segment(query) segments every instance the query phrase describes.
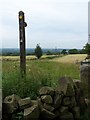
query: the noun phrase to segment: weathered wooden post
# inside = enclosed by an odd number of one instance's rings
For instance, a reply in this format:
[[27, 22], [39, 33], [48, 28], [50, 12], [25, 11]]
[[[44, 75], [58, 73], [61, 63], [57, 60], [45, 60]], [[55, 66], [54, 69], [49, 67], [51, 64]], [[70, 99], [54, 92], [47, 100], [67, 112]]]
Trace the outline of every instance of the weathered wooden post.
[[23, 20], [25, 20], [24, 16], [24, 12], [22, 11], [20, 11], [19, 14], [19, 35], [20, 49], [20, 66], [21, 74], [24, 75], [25, 75], [26, 71], [26, 55], [25, 42], [25, 28], [27, 25], [25, 21]]

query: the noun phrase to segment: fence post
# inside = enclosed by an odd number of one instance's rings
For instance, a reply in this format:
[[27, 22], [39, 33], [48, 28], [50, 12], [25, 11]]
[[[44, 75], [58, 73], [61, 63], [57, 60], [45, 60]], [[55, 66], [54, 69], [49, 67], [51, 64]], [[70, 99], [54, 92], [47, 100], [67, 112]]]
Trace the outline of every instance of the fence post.
[[28, 24], [24, 21], [25, 17], [24, 19], [24, 13], [25, 12], [21, 11], [19, 13], [19, 36], [20, 50], [20, 67], [21, 75], [25, 75], [26, 73], [26, 54], [25, 41], [25, 28], [27, 25]]

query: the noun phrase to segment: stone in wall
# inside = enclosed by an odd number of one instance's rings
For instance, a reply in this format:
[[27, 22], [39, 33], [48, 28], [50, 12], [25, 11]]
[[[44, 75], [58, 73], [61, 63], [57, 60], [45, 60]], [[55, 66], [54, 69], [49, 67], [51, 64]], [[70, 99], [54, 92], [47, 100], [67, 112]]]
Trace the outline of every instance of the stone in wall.
[[47, 110], [43, 108], [42, 109], [40, 113], [40, 118], [43, 120], [51, 120], [55, 118], [55, 114], [54, 113]]
[[61, 106], [62, 100], [62, 99], [64, 95], [63, 93], [59, 91], [58, 93], [57, 89], [55, 92], [53, 104], [54, 108], [57, 109]]
[[9, 96], [8, 96], [4, 99], [3, 106], [3, 112], [7, 113], [11, 114], [9, 113], [14, 113], [18, 108], [18, 102], [21, 98], [18, 96], [14, 94]]
[[70, 96], [74, 96], [75, 94], [73, 86], [73, 80], [69, 77], [61, 77], [58, 81], [59, 84], [58, 89], [58, 90], [63, 92], [65, 94], [63, 95]]
[[[67, 77], [62, 77], [61, 79], [60, 77], [59, 83], [61, 80], [61, 84], [59, 84], [58, 88], [54, 89], [51, 87], [46, 87], [48, 86], [42, 87], [39, 91], [39, 95], [37, 98], [37, 100], [31, 100], [30, 97], [29, 97], [22, 99], [16, 95], [7, 96], [4, 100], [4, 107], [6, 110], [2, 120], [11, 120], [15, 119], [20, 112], [23, 114], [23, 118], [21, 114], [21, 117], [25, 120], [79, 120], [81, 116], [85, 114], [87, 110], [88, 102], [88, 100], [84, 98], [83, 90], [81, 86], [81, 81], [77, 82], [73, 82], [73, 81], [71, 78]], [[12, 98], [8, 103], [7, 101], [9, 100], [6, 98]], [[63, 88], [64, 87], [66, 88]], [[10, 107], [7, 107], [8, 106]]]
[[84, 84], [83, 88], [85, 92], [85, 95], [86, 93], [89, 100], [90, 98], [90, 65], [89, 64], [85, 65], [87, 64], [84, 64], [80, 66], [80, 78], [81, 80]]
[[21, 99], [18, 101], [19, 107], [21, 110], [31, 106], [31, 98], [30, 97], [26, 97], [28, 98]]
[[79, 120], [80, 118], [80, 108], [76, 106], [72, 108], [72, 110], [73, 116], [75, 120]]
[[49, 95], [42, 95], [41, 98], [42, 102], [49, 104], [52, 104], [53, 102], [53, 100], [51, 96]]
[[54, 89], [50, 87], [46, 86], [47, 87], [43, 87], [39, 90], [39, 94], [40, 96], [43, 95], [49, 95], [53, 96], [54, 94]]
[[52, 112], [56, 109], [54, 107], [49, 104], [45, 103], [44, 102], [43, 106], [45, 109], [51, 112]]
[[28, 108], [24, 109], [24, 120], [38, 120], [39, 118], [39, 114], [40, 114], [38, 105], [34, 105]]
[[38, 101], [36, 100], [31, 100], [31, 106], [36, 105], [38, 105]]

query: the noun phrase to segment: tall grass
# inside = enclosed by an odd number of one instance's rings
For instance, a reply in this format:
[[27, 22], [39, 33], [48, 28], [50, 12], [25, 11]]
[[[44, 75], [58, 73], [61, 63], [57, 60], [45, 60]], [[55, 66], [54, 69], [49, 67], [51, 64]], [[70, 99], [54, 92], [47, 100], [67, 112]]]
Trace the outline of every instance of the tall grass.
[[63, 76], [69, 76], [73, 79], [79, 79], [79, 71], [78, 66], [77, 66], [74, 64], [67, 64], [61, 63], [45, 60], [35, 60], [31, 61], [27, 61], [26, 67], [27, 65], [26, 73], [26, 77], [25, 79], [20, 77], [19, 62], [17, 61], [3, 61], [2, 66], [3, 67], [2, 74], [3, 72], [2, 77], [3, 94], [4, 98], [6, 96], [14, 93], [22, 97], [30, 96], [32, 100], [33, 99], [37, 99], [36, 98], [38, 94], [38, 90], [43, 86], [49, 86], [56, 87], [58, 83], [58, 79]]

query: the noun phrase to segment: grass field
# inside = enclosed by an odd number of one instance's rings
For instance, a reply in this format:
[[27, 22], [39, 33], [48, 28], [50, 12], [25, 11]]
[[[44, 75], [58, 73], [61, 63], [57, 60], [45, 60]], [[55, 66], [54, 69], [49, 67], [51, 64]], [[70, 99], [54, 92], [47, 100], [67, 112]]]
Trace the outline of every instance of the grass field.
[[[3, 57], [4, 58], [2, 64], [2, 77], [3, 95], [4, 97], [10, 94], [12, 94], [14, 93], [21, 96], [22, 97], [30, 96], [33, 100], [34, 99], [37, 97], [39, 88], [42, 86], [48, 85], [49, 86], [56, 87], [58, 84], [58, 79], [63, 76], [69, 76], [73, 79], [80, 79], [79, 72], [79, 64], [75, 64], [75, 62], [78, 58], [78, 61], [80, 61], [84, 59], [86, 55], [66, 55], [68, 56], [59, 57], [51, 59], [32, 60], [31, 61], [29, 55], [26, 64], [26, 78], [24, 79], [20, 77], [20, 70], [19, 66], [20, 62], [19, 61], [19, 57], [11, 57], [10, 55], [9, 60], [8, 60]], [[18, 58], [18, 60], [15, 59]]]
[[73, 63], [80, 62], [85, 59], [87, 55], [85, 54], [74, 54], [70, 55], [67, 55], [63, 57], [59, 58], [61, 57], [53, 59], [53, 61], [55, 61], [63, 63]]
[[[72, 55], [66, 55], [66, 56], [62, 56], [62, 57], [60, 57], [58, 56], [56, 57], [56, 55], [49, 55], [49, 56], [45, 55], [42, 56], [42, 59], [46, 59], [46, 58], [54, 58], [53, 61], [57, 61], [57, 62], [63, 62], [63, 63], [75, 63], [75, 61], [77, 61], [77, 60], [80, 62], [81, 61], [85, 59], [87, 55], [86, 54], [72, 54]], [[3, 59], [3, 60], [13, 60], [13, 61], [18, 61], [21, 58], [19, 56], [3, 56], [2, 57], [0, 56], [0, 59]], [[36, 56], [32, 55], [31, 56], [26, 56], [26, 58], [27, 60], [33, 60], [36, 59]], [[54, 57], [55, 57], [55, 58]]]
[[[0, 56], [0, 61], [1, 59], [6, 60], [11, 60], [16, 61], [20, 60], [20, 57], [18, 56]], [[48, 55], [44, 55], [40, 58], [43, 59], [52, 58], [60, 56], [58, 55], [52, 55], [46, 56]], [[37, 59], [35, 55], [29, 55], [31, 56], [26, 56], [26, 59], [29, 60], [33, 60]]]

